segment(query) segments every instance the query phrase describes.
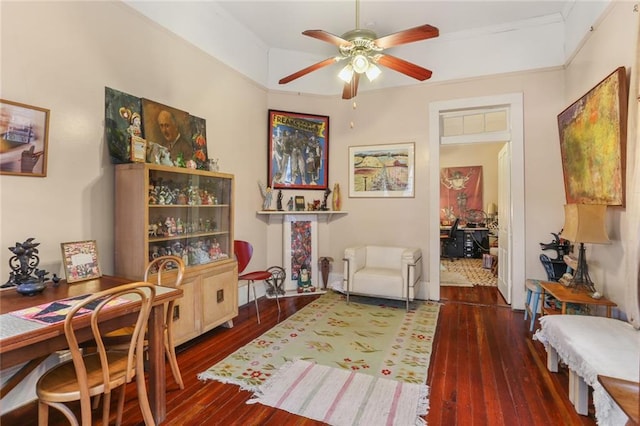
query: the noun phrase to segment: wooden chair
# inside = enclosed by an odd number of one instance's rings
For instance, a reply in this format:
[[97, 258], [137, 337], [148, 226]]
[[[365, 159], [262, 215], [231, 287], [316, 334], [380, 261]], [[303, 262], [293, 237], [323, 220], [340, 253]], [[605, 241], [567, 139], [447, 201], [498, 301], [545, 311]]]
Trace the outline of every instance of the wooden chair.
[[254, 282], [256, 280], [266, 280], [272, 278], [272, 273], [268, 271], [255, 271], [243, 273], [250, 261], [253, 253], [253, 247], [248, 241], [234, 240], [234, 251], [238, 264], [238, 277], [239, 287], [246, 284], [240, 284], [241, 281], [246, 281], [247, 289], [247, 301], [249, 304], [249, 291], [251, 287], [253, 290], [254, 300], [256, 309], [257, 321], [260, 325], [260, 317]]
[[[144, 275], [144, 281], [149, 282], [149, 275], [156, 274], [155, 284], [177, 288], [182, 284], [185, 268], [184, 263], [180, 257], [169, 255], [156, 258], [147, 265]], [[184, 385], [177, 361], [173, 336], [173, 313], [176, 300], [172, 300], [167, 304], [163, 328], [165, 353], [169, 362], [173, 376], [180, 389], [184, 389]], [[132, 327], [125, 327], [107, 334], [103, 339], [105, 346], [115, 349], [122, 349], [126, 343], [135, 328]], [[169, 279], [163, 281], [163, 272], [165, 277], [169, 276]], [[174, 276], [169, 272], [176, 272], [175, 279], [171, 278]], [[148, 346], [146, 336], [144, 346]]]
[[[155, 286], [148, 283], [138, 282], [120, 286], [91, 295], [75, 304], [67, 314], [64, 321], [64, 333], [73, 359], [57, 365], [45, 373], [36, 383], [36, 392], [38, 399], [38, 426], [47, 426], [49, 406], [53, 407], [62, 412], [72, 425], [78, 425], [78, 420], [65, 402], [80, 401], [81, 413], [81, 425], [92, 426], [91, 397], [104, 395], [102, 424], [108, 425], [111, 396], [111, 390], [119, 388], [118, 403], [117, 424], [121, 424], [126, 384], [136, 377], [139, 402], [144, 420], [146, 425], [155, 425], [147, 395], [143, 369], [143, 347], [144, 329], [148, 321], [152, 302], [155, 296]], [[125, 298], [135, 301], [140, 300], [141, 305], [127, 351], [116, 351], [106, 350], [102, 340], [99, 322], [107, 304], [117, 298]], [[97, 347], [96, 352], [82, 354], [72, 323], [73, 318], [80, 309], [93, 309], [90, 316], [91, 331]]]
[[[149, 282], [149, 275], [157, 271], [156, 280], [155, 284], [160, 285], [168, 286], [176, 288], [181, 286], [185, 270], [185, 265], [181, 258], [174, 256], [162, 256], [151, 261], [145, 270], [144, 281]], [[174, 307], [177, 300], [172, 300], [167, 305], [167, 309], [165, 313], [164, 330], [164, 344], [166, 356], [169, 360], [170, 365], [174, 379], [181, 389], [184, 389], [184, 385], [178, 365], [175, 351], [175, 347], [173, 335], [173, 323]], [[175, 280], [164, 283], [162, 279], [162, 273], [177, 270]]]

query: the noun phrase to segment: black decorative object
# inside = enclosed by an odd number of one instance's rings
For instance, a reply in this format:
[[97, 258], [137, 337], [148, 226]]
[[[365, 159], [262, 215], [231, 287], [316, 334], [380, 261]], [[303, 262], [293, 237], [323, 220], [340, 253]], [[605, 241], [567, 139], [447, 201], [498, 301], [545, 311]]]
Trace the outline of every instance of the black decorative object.
[[280, 190], [278, 191], [277, 200], [277, 211], [283, 211], [282, 199], [283, 197], [282, 190]]
[[564, 255], [569, 253], [572, 249], [571, 244], [568, 240], [559, 238], [559, 234], [551, 233], [554, 237], [553, 241], [549, 243], [539, 243], [542, 251], [551, 250], [556, 250], [556, 258], [552, 260], [562, 261]]
[[327, 187], [327, 188], [324, 193], [324, 198], [320, 208], [321, 211], [328, 211], [329, 209], [327, 205], [327, 201], [328, 197], [331, 193], [332, 192], [330, 188]]
[[8, 248], [14, 255], [9, 260], [9, 265], [12, 271], [9, 280], [1, 287], [6, 287], [15, 286], [17, 291], [21, 294], [31, 296], [42, 292], [45, 288], [45, 278], [48, 272], [37, 268], [39, 261], [39, 257], [37, 256], [39, 243], [34, 242], [35, 238], [29, 238], [22, 243], [18, 243], [13, 247]]

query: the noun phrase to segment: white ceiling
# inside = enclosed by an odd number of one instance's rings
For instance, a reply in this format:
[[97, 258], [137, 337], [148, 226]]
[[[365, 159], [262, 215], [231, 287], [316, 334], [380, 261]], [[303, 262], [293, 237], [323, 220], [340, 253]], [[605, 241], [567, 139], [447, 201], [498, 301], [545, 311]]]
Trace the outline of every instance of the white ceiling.
[[[515, 71], [563, 66], [604, 11], [610, 0], [528, 1], [513, 0], [493, 1], [456, 0], [440, 1], [423, 0], [403, 1], [360, 0], [359, 27], [371, 29], [381, 36], [424, 24], [439, 27], [440, 37], [387, 49], [387, 53], [408, 60], [433, 71], [433, 78], [422, 83], [385, 68], [382, 77], [374, 82], [362, 84], [360, 90], [407, 85]], [[342, 86], [335, 78], [340, 65], [334, 65], [314, 72], [284, 86], [277, 85], [278, 79], [338, 53], [334, 46], [300, 34], [306, 29], [320, 29], [339, 35], [356, 27], [356, 4], [354, 0], [294, 1], [243, 0], [201, 1], [157, 1], [123, 0], [132, 7], [169, 30], [184, 38], [238, 71], [270, 89], [322, 94], [340, 94]]]

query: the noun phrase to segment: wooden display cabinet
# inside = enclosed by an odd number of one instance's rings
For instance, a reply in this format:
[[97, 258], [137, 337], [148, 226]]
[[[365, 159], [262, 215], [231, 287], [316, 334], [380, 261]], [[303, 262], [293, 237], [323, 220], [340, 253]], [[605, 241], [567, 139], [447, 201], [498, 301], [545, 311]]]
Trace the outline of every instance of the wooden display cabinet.
[[229, 174], [173, 167], [144, 163], [132, 163], [116, 165], [115, 187], [115, 273], [128, 279], [142, 280], [150, 259], [166, 254], [177, 255], [185, 261], [186, 269], [182, 287], [185, 295], [176, 303], [174, 311], [174, 329], [176, 345], [185, 342], [223, 323], [231, 326], [233, 318], [238, 315], [237, 266], [233, 253], [234, 176]]

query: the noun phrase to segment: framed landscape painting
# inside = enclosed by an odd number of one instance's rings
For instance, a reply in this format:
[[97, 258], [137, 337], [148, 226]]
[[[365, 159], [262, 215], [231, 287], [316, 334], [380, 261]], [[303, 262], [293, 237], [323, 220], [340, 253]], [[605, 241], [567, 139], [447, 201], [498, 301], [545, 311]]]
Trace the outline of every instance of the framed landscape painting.
[[414, 166], [415, 148], [414, 143], [362, 146], [349, 147], [349, 197], [414, 197]]
[[627, 117], [627, 96], [625, 67], [619, 67], [586, 94], [558, 115], [558, 121], [565, 190], [567, 203], [590, 204], [602, 204], [616, 206], [625, 206], [625, 172]]
[[269, 110], [268, 149], [268, 181], [273, 189], [313, 189], [324, 190], [328, 188], [329, 128], [329, 116]]

